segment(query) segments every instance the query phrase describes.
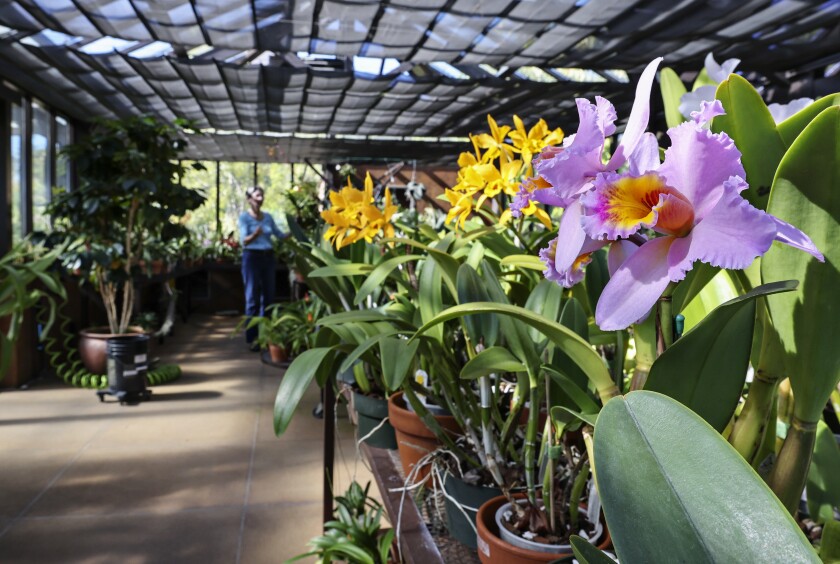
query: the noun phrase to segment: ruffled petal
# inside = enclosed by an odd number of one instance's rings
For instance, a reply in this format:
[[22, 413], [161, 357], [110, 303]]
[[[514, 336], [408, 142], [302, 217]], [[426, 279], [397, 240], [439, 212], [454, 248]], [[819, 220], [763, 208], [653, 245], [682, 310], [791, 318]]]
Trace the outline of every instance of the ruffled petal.
[[605, 287], [597, 304], [595, 316], [596, 322], [601, 329], [606, 331], [623, 329], [645, 317], [671, 281], [668, 275], [668, 252], [675, 238], [667, 236], [650, 240], [643, 245], [618, 268]]
[[672, 246], [668, 259], [669, 265], [669, 276], [672, 281], [681, 281], [696, 260], [715, 266], [728, 269], [743, 269], [748, 267], [756, 257], [763, 255], [769, 248], [776, 236], [777, 230], [776, 225], [767, 214], [753, 207], [735, 191], [729, 189], [716, 205], [694, 228], [688, 236], [676, 240]]
[[692, 203], [696, 218], [701, 220], [709, 210], [716, 205], [723, 194], [723, 184], [733, 176], [745, 178], [746, 174], [740, 160], [741, 154], [730, 137], [724, 133], [716, 134], [704, 129], [698, 128], [694, 123], [688, 122], [667, 130], [673, 144], [666, 150], [664, 162], [657, 172], [665, 178], [668, 185], [674, 187]]
[[621, 141], [606, 168], [613, 171], [618, 169], [625, 161], [627, 156], [632, 154], [647, 128], [650, 114], [650, 96], [657, 69], [663, 58], [659, 57], [649, 63], [643, 72], [637, 84], [634, 103]]
[[605, 137], [604, 128], [612, 125], [608, 107], [603, 104], [597, 106], [584, 99], [576, 99], [580, 121], [579, 127], [571, 142], [560, 150], [555, 149], [546, 159], [542, 155], [535, 164], [536, 172], [553, 186], [534, 198], [541, 202], [550, 205], [559, 205], [558, 201], [568, 201], [580, 192], [593, 176], [604, 168], [601, 158]]
[[775, 240], [811, 254], [820, 261], [824, 263], [824, 256], [816, 247], [811, 239], [805, 233], [788, 223], [774, 216], [767, 214], [773, 221], [776, 225], [777, 232], [775, 238]]
[[715, 117], [725, 114], [725, 110], [721, 102], [716, 99], [712, 101], [703, 101], [699, 111], [691, 112], [690, 116], [693, 122], [698, 126], [703, 126], [709, 123]]

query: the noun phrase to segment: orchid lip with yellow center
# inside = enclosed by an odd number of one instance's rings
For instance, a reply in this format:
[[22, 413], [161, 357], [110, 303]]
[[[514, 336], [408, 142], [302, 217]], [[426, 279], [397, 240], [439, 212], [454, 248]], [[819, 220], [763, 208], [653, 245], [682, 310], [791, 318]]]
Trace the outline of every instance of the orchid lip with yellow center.
[[664, 178], [655, 173], [649, 173], [639, 176], [620, 176], [616, 174], [601, 174], [596, 180], [594, 190], [584, 195], [581, 199], [584, 209], [583, 227], [591, 237], [613, 239], [630, 236], [643, 228], [651, 228], [663, 234], [683, 237], [691, 231], [695, 220], [694, 209], [690, 201], [677, 190], [666, 184]]

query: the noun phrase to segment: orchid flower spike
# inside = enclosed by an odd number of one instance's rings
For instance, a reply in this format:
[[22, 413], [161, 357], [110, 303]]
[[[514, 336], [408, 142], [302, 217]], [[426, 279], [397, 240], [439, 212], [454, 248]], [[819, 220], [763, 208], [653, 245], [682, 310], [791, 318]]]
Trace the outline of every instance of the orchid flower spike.
[[731, 138], [724, 133], [715, 134], [703, 127], [704, 122], [723, 113], [722, 105], [716, 101], [703, 105], [693, 121], [684, 123], [667, 131], [672, 143], [661, 166], [631, 166], [631, 172], [620, 174], [608, 171], [597, 176], [594, 189], [581, 197], [583, 229], [591, 239], [612, 240], [634, 236], [644, 227], [661, 235], [645, 242], [618, 267], [603, 291], [596, 308], [596, 322], [602, 330], [622, 329], [644, 318], [670, 283], [681, 281], [696, 261], [727, 269], [745, 269], [756, 258], [766, 253], [774, 239], [809, 253], [822, 262], [823, 257], [810, 239], [798, 229], [752, 206], [740, 194], [747, 186], [740, 153]]

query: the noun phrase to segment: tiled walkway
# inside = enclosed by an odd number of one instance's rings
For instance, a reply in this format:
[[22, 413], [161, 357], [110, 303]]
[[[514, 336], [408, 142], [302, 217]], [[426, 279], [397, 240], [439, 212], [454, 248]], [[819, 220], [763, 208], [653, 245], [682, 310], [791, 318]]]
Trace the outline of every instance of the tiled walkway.
[[[73, 388], [51, 381], [38, 381], [28, 390], [5, 390], [0, 393], [0, 561], [4, 563], [276, 563], [306, 550], [305, 542], [320, 531], [323, 460], [322, 449], [323, 424], [309, 413], [319, 397], [317, 386], [309, 389], [286, 435], [276, 439], [272, 426], [273, 402], [282, 371], [260, 363], [256, 354], [247, 352], [241, 339], [228, 337], [237, 319], [193, 316], [187, 324], [176, 325], [176, 335], [152, 354], [161, 356], [164, 362], [181, 364], [184, 374], [176, 383], [155, 387], [152, 401], [133, 406], [99, 402], [93, 391]], [[341, 418], [336, 449], [336, 491], [343, 492], [353, 474], [363, 484], [371, 477], [361, 462], [356, 462], [351, 426]]]

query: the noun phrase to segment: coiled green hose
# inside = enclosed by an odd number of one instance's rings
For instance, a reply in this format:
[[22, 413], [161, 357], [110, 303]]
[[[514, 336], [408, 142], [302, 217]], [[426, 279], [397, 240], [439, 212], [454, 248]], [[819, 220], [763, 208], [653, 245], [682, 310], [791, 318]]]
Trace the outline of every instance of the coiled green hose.
[[[77, 387], [95, 389], [104, 389], [108, 387], [108, 375], [93, 374], [87, 371], [78, 355], [78, 351], [72, 344], [73, 336], [68, 329], [71, 320], [62, 310], [60, 304], [56, 309], [56, 322], [53, 327], [56, 327], [61, 339], [61, 343], [51, 334], [41, 334], [41, 341], [50, 364], [59, 379], [70, 385]], [[181, 375], [181, 369], [178, 365], [169, 364], [158, 366], [148, 371], [146, 376], [147, 384], [151, 386], [164, 384], [178, 379]], [[43, 326], [49, 313], [47, 308], [39, 306], [36, 317], [39, 323]]]

